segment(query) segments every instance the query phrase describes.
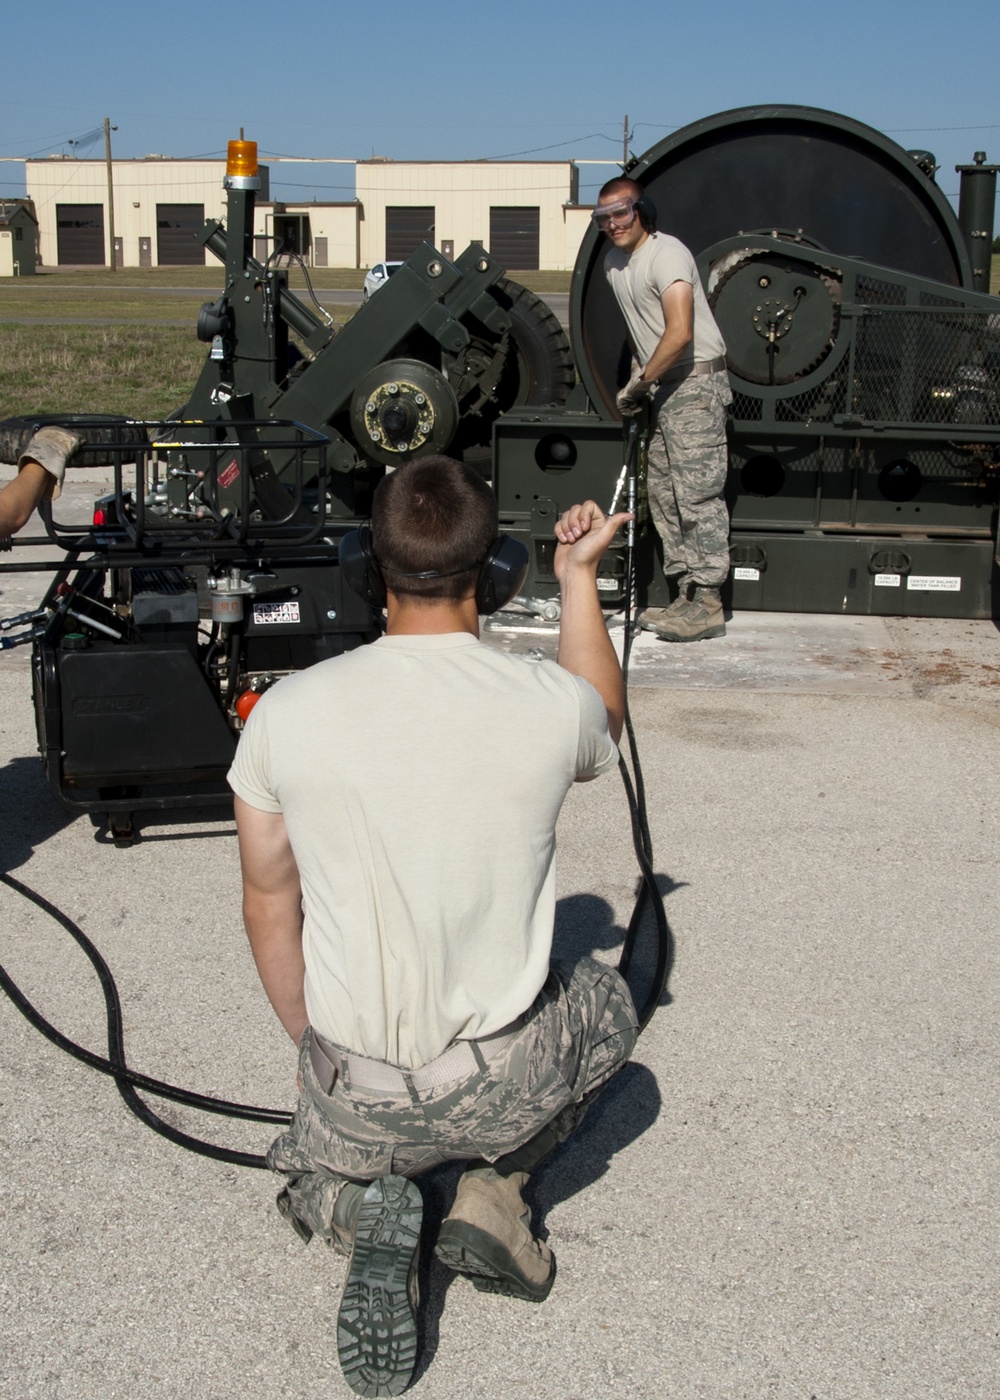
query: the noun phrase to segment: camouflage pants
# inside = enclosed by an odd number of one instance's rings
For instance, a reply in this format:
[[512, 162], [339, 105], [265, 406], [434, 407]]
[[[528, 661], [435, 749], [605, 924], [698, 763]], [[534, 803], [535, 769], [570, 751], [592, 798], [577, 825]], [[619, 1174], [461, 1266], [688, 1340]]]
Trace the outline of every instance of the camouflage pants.
[[653, 399], [654, 428], [649, 439], [647, 479], [651, 515], [663, 545], [664, 573], [669, 578], [688, 577], [697, 585], [719, 587], [729, 575], [729, 518], [724, 496], [728, 459], [726, 436], [727, 409], [733, 400], [726, 372], [722, 371], [665, 384]]
[[568, 1135], [584, 1115], [587, 1101], [629, 1058], [638, 1035], [636, 1014], [628, 988], [616, 970], [585, 957], [575, 964], [553, 963], [549, 977], [522, 1026], [491, 1060], [488, 1040], [476, 1054], [479, 1065], [473, 1072], [432, 1088], [390, 1092], [353, 1088], [338, 1078], [326, 1094], [315, 1074], [310, 1049], [311, 1028], [306, 1029], [300, 1051], [301, 1094], [290, 1128], [275, 1140], [268, 1154], [268, 1165], [287, 1178], [277, 1206], [306, 1240], [314, 1233], [331, 1242], [333, 1206], [346, 1180], [367, 1181], [392, 1173], [411, 1176], [447, 1160], [482, 1158], [493, 1161], [519, 1148], [548, 1127], [553, 1145]]

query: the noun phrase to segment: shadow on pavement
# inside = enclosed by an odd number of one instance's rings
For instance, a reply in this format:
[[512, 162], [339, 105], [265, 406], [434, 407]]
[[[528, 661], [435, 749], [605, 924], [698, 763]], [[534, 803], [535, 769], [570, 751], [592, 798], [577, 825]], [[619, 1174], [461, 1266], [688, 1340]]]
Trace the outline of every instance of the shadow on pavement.
[[0, 869], [7, 872], [18, 869], [30, 859], [36, 849], [75, 819], [72, 815], [59, 807], [45, 784], [40, 761], [35, 757], [18, 757], [10, 760], [0, 771], [0, 808], [6, 815], [0, 826]]

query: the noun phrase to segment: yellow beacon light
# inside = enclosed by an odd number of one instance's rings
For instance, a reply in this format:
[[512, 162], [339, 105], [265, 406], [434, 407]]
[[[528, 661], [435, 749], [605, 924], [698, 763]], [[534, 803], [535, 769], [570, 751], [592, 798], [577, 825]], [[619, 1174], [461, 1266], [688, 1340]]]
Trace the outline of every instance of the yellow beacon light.
[[227, 168], [226, 174], [230, 177], [254, 178], [258, 173], [257, 142], [240, 139], [228, 141]]

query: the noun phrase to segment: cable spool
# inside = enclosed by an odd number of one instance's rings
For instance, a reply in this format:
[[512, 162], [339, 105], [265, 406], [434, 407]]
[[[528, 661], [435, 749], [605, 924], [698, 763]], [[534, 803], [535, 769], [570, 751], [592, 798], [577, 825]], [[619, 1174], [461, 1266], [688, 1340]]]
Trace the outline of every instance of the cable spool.
[[[874, 129], [839, 114], [805, 106], [773, 106], [733, 109], [684, 127], [652, 148], [625, 171], [650, 195], [658, 211], [658, 228], [679, 238], [696, 257], [716, 244], [742, 234], [789, 232], [806, 246], [864, 260], [951, 286], [973, 288], [975, 284], [965, 237], [948, 200], [908, 152]], [[573, 350], [581, 379], [599, 414], [610, 421], [618, 418], [614, 393], [629, 377], [630, 355], [623, 321], [602, 269], [607, 240], [595, 227], [584, 236], [573, 274], [570, 315]]]

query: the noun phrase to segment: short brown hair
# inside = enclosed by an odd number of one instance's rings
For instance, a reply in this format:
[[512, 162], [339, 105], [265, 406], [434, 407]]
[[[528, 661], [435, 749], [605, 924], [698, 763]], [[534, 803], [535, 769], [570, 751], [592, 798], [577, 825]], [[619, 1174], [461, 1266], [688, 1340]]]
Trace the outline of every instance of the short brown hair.
[[[475, 590], [480, 569], [498, 532], [498, 509], [494, 493], [481, 476], [462, 464], [444, 455], [429, 455], [410, 462], [385, 477], [376, 490], [373, 501], [372, 530], [374, 551], [388, 587], [395, 594], [459, 601]], [[432, 573], [440, 577], [414, 578], [412, 574]]]
[[623, 176], [618, 176], [612, 178], [603, 185], [598, 194], [598, 200], [614, 196], [619, 198], [637, 201], [642, 197], [642, 187], [633, 179]]

